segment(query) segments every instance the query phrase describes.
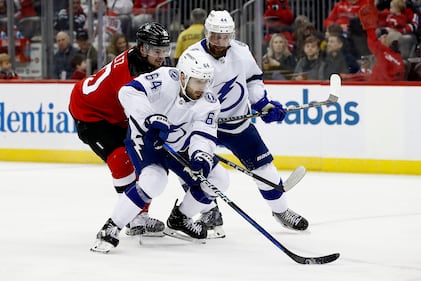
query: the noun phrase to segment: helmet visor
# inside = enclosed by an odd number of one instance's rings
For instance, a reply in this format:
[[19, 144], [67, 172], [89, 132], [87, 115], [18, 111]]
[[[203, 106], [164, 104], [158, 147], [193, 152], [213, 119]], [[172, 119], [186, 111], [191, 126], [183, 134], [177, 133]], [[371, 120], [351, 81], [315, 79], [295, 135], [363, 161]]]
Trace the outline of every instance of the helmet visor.
[[230, 46], [230, 43], [233, 38], [234, 40], [234, 33], [220, 33], [210, 32], [208, 33], [208, 37], [207, 39], [209, 43], [215, 46], [220, 47], [226, 47]]
[[147, 55], [152, 57], [161, 58], [169, 57], [170, 55], [170, 47], [160, 47], [148, 45], [146, 48], [147, 52]]

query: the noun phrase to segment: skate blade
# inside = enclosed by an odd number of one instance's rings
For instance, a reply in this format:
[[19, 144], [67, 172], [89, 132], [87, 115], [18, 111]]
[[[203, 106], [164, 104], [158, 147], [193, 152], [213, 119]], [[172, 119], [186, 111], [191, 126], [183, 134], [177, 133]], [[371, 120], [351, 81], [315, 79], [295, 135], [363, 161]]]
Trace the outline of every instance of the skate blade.
[[137, 226], [139, 227], [127, 228], [126, 229], [125, 235], [126, 234], [128, 236], [132, 236], [143, 235], [145, 234], [145, 230], [144, 227], [141, 227]]
[[182, 240], [190, 242], [197, 244], [204, 244], [206, 243], [206, 239], [197, 239], [189, 236], [180, 231], [169, 228], [166, 228], [163, 232], [165, 235]]
[[217, 226], [212, 229], [208, 229], [207, 235], [207, 239], [216, 239], [225, 238], [226, 236], [222, 226]]
[[109, 253], [112, 248], [114, 248], [115, 247], [111, 244], [107, 242], [101, 240], [97, 240], [95, 244], [90, 250], [90, 251], [99, 253], [103, 253], [104, 254]]
[[164, 231], [154, 232], [147, 232], [149, 231], [146, 232], [141, 236], [146, 237], [163, 237], [165, 236]]

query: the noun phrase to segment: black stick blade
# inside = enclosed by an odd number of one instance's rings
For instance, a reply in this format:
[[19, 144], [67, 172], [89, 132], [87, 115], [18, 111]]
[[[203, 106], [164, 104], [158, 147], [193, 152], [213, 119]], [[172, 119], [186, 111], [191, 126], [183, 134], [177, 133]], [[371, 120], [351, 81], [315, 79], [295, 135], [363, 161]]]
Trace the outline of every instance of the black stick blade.
[[296, 255], [291, 253], [293, 255], [289, 255], [292, 259], [298, 263], [303, 264], [325, 264], [330, 263], [338, 259], [340, 255], [339, 253], [331, 254], [326, 256], [318, 257], [314, 257], [308, 258], [310, 257], [304, 257]]

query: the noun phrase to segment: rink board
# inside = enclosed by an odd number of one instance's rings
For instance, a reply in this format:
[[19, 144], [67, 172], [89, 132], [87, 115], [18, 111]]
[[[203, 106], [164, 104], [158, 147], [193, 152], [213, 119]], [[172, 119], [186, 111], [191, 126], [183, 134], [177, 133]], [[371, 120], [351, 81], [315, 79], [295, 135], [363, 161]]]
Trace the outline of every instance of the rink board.
[[[334, 105], [289, 113], [287, 117], [281, 124], [265, 124], [259, 119], [253, 120], [274, 157], [278, 169], [291, 169], [298, 165], [303, 165], [310, 170], [345, 172], [385, 173], [404, 174], [421, 174], [421, 118], [418, 107], [421, 102], [421, 84], [383, 85], [344, 84], [341, 91], [339, 102]], [[0, 160], [7, 161], [59, 162], [72, 163], [101, 163], [100, 159], [91, 152], [89, 148], [78, 139], [73, 120], [68, 110], [69, 97], [73, 83], [34, 81], [22, 83], [0, 83]], [[267, 89], [271, 96], [287, 106], [291, 106], [324, 100], [328, 97], [329, 87], [326, 83], [314, 84], [273, 83], [267, 84]], [[225, 149], [219, 147], [219, 152], [229, 158], [235, 160]]]

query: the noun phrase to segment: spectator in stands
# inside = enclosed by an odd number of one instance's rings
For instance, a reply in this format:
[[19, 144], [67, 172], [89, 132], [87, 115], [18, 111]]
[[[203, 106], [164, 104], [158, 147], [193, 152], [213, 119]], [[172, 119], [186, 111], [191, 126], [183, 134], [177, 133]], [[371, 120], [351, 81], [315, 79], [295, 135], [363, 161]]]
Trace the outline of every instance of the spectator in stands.
[[294, 23], [294, 48], [293, 52], [297, 59], [299, 59], [305, 56], [304, 49], [305, 39], [311, 35], [317, 37], [320, 43], [319, 48], [323, 51], [325, 47], [323, 42], [325, 39], [324, 34], [316, 29], [313, 23], [309, 21], [307, 17], [303, 16], [297, 16], [297, 17]]
[[343, 39], [342, 35], [334, 34], [330, 34], [327, 38], [327, 44], [326, 53], [324, 59], [325, 64], [323, 72], [323, 76], [325, 80], [328, 80], [331, 74], [336, 73], [345, 73], [345, 74], [349, 73], [349, 68], [345, 56], [343, 52]]
[[86, 30], [82, 30], [77, 33], [76, 38], [76, 42], [79, 48], [79, 49], [76, 53], [81, 55], [86, 59], [88, 67], [85, 70], [88, 74], [89, 75], [96, 72], [98, 68], [98, 63], [97, 59], [98, 57], [98, 53], [96, 49], [92, 44], [89, 39], [89, 36], [87, 31]]
[[106, 51], [106, 59], [105, 64], [109, 63], [110, 62], [118, 55], [130, 48], [127, 38], [125, 35], [120, 33], [115, 33], [111, 38], [110, 43]]
[[25, 17], [37, 16], [37, 14], [34, 7], [33, 2], [32, 0], [16, 0], [14, 1], [15, 5], [15, 18], [17, 19], [21, 19]]
[[192, 10], [190, 18], [191, 25], [186, 29], [181, 32], [178, 37], [177, 40], [174, 57], [174, 65], [177, 64], [179, 58], [184, 51], [191, 45], [199, 41], [204, 37], [203, 34], [204, 23], [207, 16], [207, 12], [204, 9], [198, 8]]
[[272, 34], [267, 50], [267, 52], [263, 57], [263, 63], [262, 67], [264, 71], [274, 71], [272, 77], [273, 79], [280, 80], [290, 79], [291, 75], [294, 71], [297, 62], [295, 56], [291, 52], [288, 47], [288, 41], [281, 33]]
[[71, 76], [71, 79], [76, 80], [80, 80], [86, 77], [87, 73], [87, 64], [86, 59], [83, 55], [79, 54], [77, 54], [72, 58], [71, 62], [71, 66], [75, 69]]
[[293, 79], [298, 80], [323, 80], [324, 78], [323, 74], [324, 64], [325, 64], [321, 55], [320, 44], [320, 39], [313, 35], [309, 35], [305, 40], [304, 44], [304, 48], [303, 48], [305, 56], [299, 59], [296, 66], [294, 71], [294, 75], [295, 75]]
[[[102, 23], [102, 42], [106, 44], [103, 45], [108, 45], [111, 39], [112, 35], [118, 33], [122, 33], [122, 24], [119, 16], [112, 10], [108, 6], [108, 0], [103, 0], [102, 12], [103, 10]], [[95, 22], [95, 40], [98, 44], [98, 36], [99, 30], [98, 26], [99, 6], [100, 0], [95, 0], [93, 9], [95, 13], [96, 17]]]
[[0, 0], [0, 17], [7, 17], [7, 1], [5, 0]]
[[323, 25], [326, 28], [333, 23], [338, 23], [342, 28], [344, 33], [347, 33], [349, 25], [351, 19], [358, 18], [358, 12], [363, 5], [366, 4], [367, 0], [339, 0], [334, 6], [328, 16], [324, 21]]
[[328, 38], [330, 34], [335, 34], [343, 36], [346, 35], [343, 32], [342, 27], [337, 23], [331, 23], [326, 29], [325, 34], [325, 38]]
[[134, 34], [131, 30], [131, 18], [133, 11], [133, 0], [109, 0], [107, 3], [108, 9], [116, 14], [117, 14], [120, 19], [121, 23], [121, 33], [128, 35]]
[[153, 21], [153, 17], [157, 6], [165, 1], [166, 0], [134, 0], [133, 4], [133, 8], [131, 18], [132, 29], [135, 30], [144, 23]]
[[[20, 19], [25, 17], [36, 16], [37, 14], [34, 8], [33, 1], [31, 0], [14, 0], [13, 3], [14, 3], [15, 19], [19, 20]], [[7, 0], [0, 0], [0, 17], [7, 16]]]
[[367, 43], [367, 39], [366, 35], [360, 26], [358, 15], [359, 9], [365, 4], [367, 0], [341, 0], [336, 3], [323, 23], [326, 30], [331, 24], [336, 23], [341, 26], [344, 38], [347, 38], [349, 50], [354, 56], [359, 58], [363, 55], [368, 55], [369, 53]]
[[398, 32], [402, 34], [399, 41], [401, 55], [405, 60], [409, 57], [413, 56], [415, 49], [417, 41], [416, 34], [418, 28], [419, 22], [419, 18], [417, 14], [410, 8], [406, 6], [405, 0], [392, 0], [390, 3], [390, 9], [386, 9], [381, 12], [379, 16], [379, 21], [378, 25], [382, 28], [386, 28], [388, 31], [393, 30]]
[[[76, 31], [83, 29], [84, 29], [86, 22], [87, 17], [83, 10], [83, 9], [81, 5], [81, 0], [74, 0], [72, 1], [73, 9], [73, 29]], [[55, 30], [60, 31], [65, 31], [69, 30], [69, 8], [67, 8], [59, 11], [56, 19], [54, 25]]]
[[334, 6], [328, 16], [324, 21], [324, 27], [326, 28], [333, 23], [337, 23], [341, 26], [344, 33], [347, 34], [348, 32], [350, 21], [353, 18], [358, 18], [358, 12], [361, 7], [366, 3], [366, 0], [339, 0]]
[[350, 21], [347, 36], [345, 36], [347, 44], [346, 48], [348, 52], [350, 52], [353, 56], [357, 58], [362, 58], [360, 57], [365, 56], [372, 55], [368, 47], [367, 40], [367, 34], [363, 29], [360, 22], [359, 18], [351, 18]]
[[371, 75], [372, 71], [372, 63], [370, 57], [373, 57], [371, 56], [362, 56], [360, 60], [359, 59], [360, 69], [359, 73], [366, 74], [368, 75], [368, 77]]
[[399, 32], [382, 29], [380, 34], [377, 36], [376, 31], [378, 19], [378, 13], [377, 9], [374, 5], [374, 0], [372, 0], [373, 2], [362, 7], [359, 14], [363, 28], [367, 31], [368, 41], [368, 45], [376, 60], [369, 79], [371, 81], [401, 81], [405, 79], [405, 65], [399, 51], [399, 39], [401, 35]]
[[68, 33], [64, 31], [59, 31], [56, 36], [56, 41], [58, 49], [53, 58], [54, 65], [53, 78], [58, 79], [70, 79], [74, 69], [71, 65], [71, 61], [74, 56], [78, 50], [72, 46]]
[[19, 79], [18, 75], [17, 74], [12, 68], [11, 60], [9, 55], [6, 53], [0, 53], [0, 79], [4, 79], [8, 80], [13, 79]]

